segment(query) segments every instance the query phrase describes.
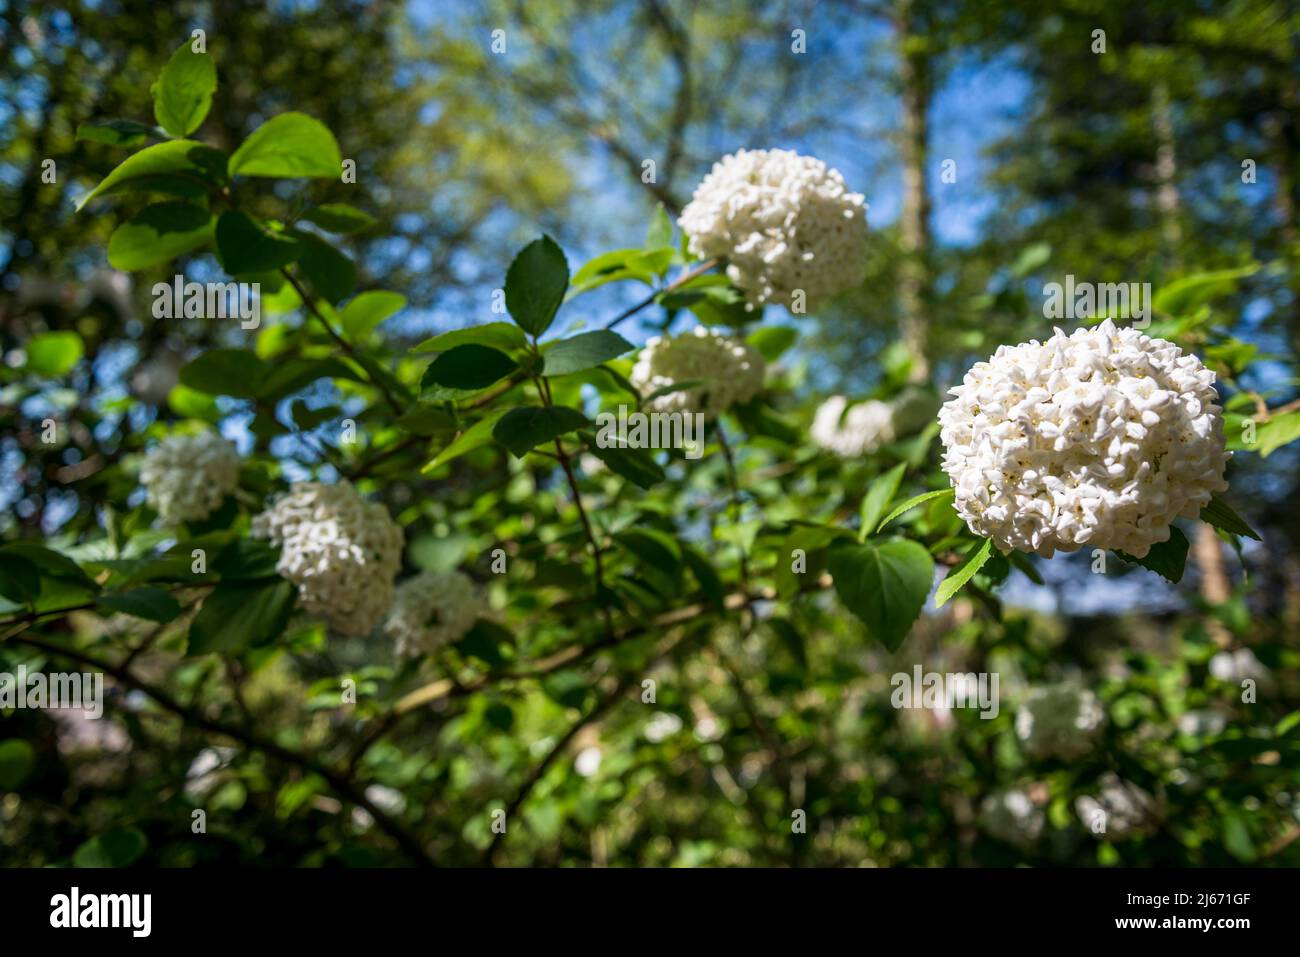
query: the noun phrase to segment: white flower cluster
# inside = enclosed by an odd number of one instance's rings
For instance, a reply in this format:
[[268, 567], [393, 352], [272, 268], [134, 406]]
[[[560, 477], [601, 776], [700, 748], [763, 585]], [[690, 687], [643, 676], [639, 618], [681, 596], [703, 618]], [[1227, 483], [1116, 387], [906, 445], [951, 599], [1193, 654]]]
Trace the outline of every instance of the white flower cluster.
[[1154, 544], [1168, 540], [1174, 519], [1197, 516], [1213, 494], [1228, 487], [1222, 476], [1228, 457], [1212, 371], [1176, 345], [1106, 321], [1068, 336], [1059, 329], [1049, 340], [1000, 347], [990, 360], [975, 364], [938, 414], [946, 453], [942, 463], [956, 492], [955, 506], [974, 534], [991, 538], [1001, 548], [1035, 552], [1046, 557], [1083, 546], [1121, 550], [1141, 559]]
[[1002, 841], [1022, 847], [1034, 843], [1041, 835], [1045, 825], [1045, 816], [1041, 808], [1037, 806], [1025, 791], [1017, 788], [987, 796], [981, 806], [980, 823], [989, 834]]
[[644, 395], [677, 383], [698, 382], [699, 384], [667, 393], [652, 400], [647, 406], [650, 411], [700, 413], [711, 419], [733, 404], [745, 402], [757, 395], [763, 386], [765, 362], [761, 354], [748, 343], [710, 327], [697, 326], [688, 332], [669, 337], [654, 337], [647, 341], [631, 373], [630, 382]]
[[1026, 753], [1036, 758], [1053, 757], [1069, 760], [1079, 757], [1090, 750], [1105, 721], [1105, 713], [1095, 693], [1067, 683], [1033, 689], [1017, 712], [1015, 723], [1016, 732]]
[[253, 535], [268, 539], [282, 549], [276, 570], [298, 586], [300, 606], [309, 614], [326, 622], [334, 631], [347, 636], [366, 636], [383, 617], [392, 600], [394, 579], [400, 567], [404, 541], [403, 533], [382, 504], [367, 503], [347, 481], [334, 485], [311, 482], [294, 484], [289, 492], [253, 520]]
[[445, 645], [457, 640], [472, 628], [478, 618], [487, 616], [490, 612], [486, 598], [482, 591], [470, 578], [458, 571], [441, 573], [425, 571], [398, 586], [384, 631], [395, 640], [397, 653], [402, 656], [415, 657], [433, 653]]
[[218, 508], [227, 494], [236, 488], [239, 479], [240, 459], [235, 445], [212, 430], [194, 434], [179, 434], [166, 437], [145, 457], [140, 473], [140, 481], [145, 487], [149, 503], [167, 524], [202, 520]]
[[903, 392], [892, 401], [869, 400], [851, 405], [844, 396], [836, 395], [826, 400], [816, 411], [810, 433], [815, 444], [845, 459], [869, 454], [911, 432], [924, 422], [932, 419], [937, 404], [933, 396], [918, 390]]
[[701, 258], [721, 258], [727, 261], [727, 274], [734, 285], [745, 292], [750, 306], [770, 302], [791, 307], [795, 290], [802, 290], [809, 306], [861, 283], [865, 275], [866, 206], [863, 195], [849, 191], [841, 174], [815, 158], [778, 150], [742, 150], [721, 158], [699, 185], [677, 221], [688, 239], [690, 252]]
[[1250, 680], [1261, 686], [1270, 686], [1272, 682], [1272, 673], [1257, 657], [1250, 648], [1239, 648], [1234, 651], [1220, 651], [1212, 657], [1208, 665], [1210, 674], [1219, 680], [1227, 683], [1240, 684], [1244, 681]]
[[1151, 831], [1157, 823], [1157, 808], [1155, 800], [1149, 793], [1131, 782], [1122, 780], [1112, 772], [1107, 772], [1100, 781], [1101, 787], [1098, 796], [1081, 796], [1076, 801], [1076, 810], [1082, 823], [1097, 837], [1110, 839], [1142, 836]]
[[815, 444], [845, 458], [856, 457], [868, 454], [893, 441], [895, 437], [892, 408], [888, 403], [878, 400], [869, 400], [849, 406], [848, 400], [843, 395], [835, 395], [826, 400], [816, 411], [810, 433]]

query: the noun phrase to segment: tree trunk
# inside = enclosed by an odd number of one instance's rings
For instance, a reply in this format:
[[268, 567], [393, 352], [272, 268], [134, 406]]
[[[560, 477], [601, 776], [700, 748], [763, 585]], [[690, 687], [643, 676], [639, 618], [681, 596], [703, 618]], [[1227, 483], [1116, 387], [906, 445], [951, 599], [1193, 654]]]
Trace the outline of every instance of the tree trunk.
[[[1161, 216], [1161, 233], [1166, 262], [1175, 266], [1182, 235], [1180, 218], [1181, 198], [1177, 184], [1177, 158], [1174, 125], [1169, 91], [1165, 81], [1159, 80], [1153, 86], [1151, 100], [1153, 129], [1156, 141], [1156, 206]], [[1203, 522], [1196, 527], [1193, 556], [1200, 570], [1199, 592], [1203, 600], [1212, 605], [1220, 604], [1232, 597], [1232, 589], [1225, 562], [1222, 542], [1213, 527]], [[1206, 627], [1214, 641], [1221, 647], [1231, 644], [1231, 636], [1225, 626], [1216, 619], [1210, 619]]]
[[902, 107], [902, 138], [903, 192], [900, 225], [901, 260], [899, 278], [900, 333], [913, 363], [908, 379], [915, 383], [923, 383], [930, 377], [927, 350], [930, 233], [929, 229], [930, 207], [925, 170], [928, 151], [928, 114], [932, 93], [932, 79], [929, 53], [920, 42], [924, 35], [917, 28], [913, 0], [897, 0], [894, 21], [896, 30]]

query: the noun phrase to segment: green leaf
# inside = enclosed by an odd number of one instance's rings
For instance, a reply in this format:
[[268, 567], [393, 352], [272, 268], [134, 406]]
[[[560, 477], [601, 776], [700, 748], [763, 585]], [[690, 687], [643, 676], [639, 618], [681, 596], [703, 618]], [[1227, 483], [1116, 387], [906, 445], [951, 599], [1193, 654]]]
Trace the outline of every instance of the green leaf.
[[0, 740], [0, 792], [17, 790], [28, 778], [35, 764], [35, 751], [27, 741], [19, 739]]
[[341, 177], [342, 159], [335, 137], [326, 126], [316, 119], [299, 112], [289, 112], [275, 117], [258, 127], [240, 146], [229, 159], [228, 175], [298, 178], [322, 178]]
[[492, 436], [516, 457], [521, 458], [537, 445], [554, 439], [565, 433], [581, 429], [590, 425], [585, 415], [574, 409], [562, 406], [518, 408], [510, 410], [494, 426]]
[[90, 839], [78, 847], [73, 856], [73, 865], [80, 868], [121, 868], [128, 867], [140, 858], [147, 848], [147, 840], [142, 832], [132, 827], [117, 827], [105, 833]]
[[231, 275], [273, 271], [296, 261], [303, 252], [302, 246], [295, 238], [272, 232], [263, 228], [242, 211], [228, 210], [221, 215], [216, 226], [215, 235], [218, 252], [224, 269]]
[[27, 371], [46, 377], [59, 377], [71, 371], [84, 355], [84, 346], [81, 338], [75, 331], [47, 331], [34, 337], [25, 346], [26, 360], [25, 367]]
[[621, 249], [601, 254], [584, 264], [572, 278], [569, 298], [611, 282], [626, 279], [634, 279], [651, 286], [656, 275], [644, 252], [637, 249]]
[[384, 291], [369, 291], [361, 293], [347, 303], [339, 316], [344, 336], [350, 340], [356, 342], [363, 340], [375, 327], [405, 307], [407, 303], [406, 297], [396, 292]]
[[725, 590], [720, 577], [707, 557], [697, 549], [689, 546], [682, 546], [682, 556], [708, 601], [717, 611], [725, 610]]
[[396, 426], [414, 435], [429, 436], [453, 430], [456, 424], [450, 413], [442, 409], [418, 405], [410, 408], [393, 422]]
[[778, 597], [786, 601], [799, 594], [805, 582], [815, 581], [826, 567], [826, 548], [838, 540], [853, 540], [852, 534], [845, 529], [833, 526], [818, 526], [796, 525], [792, 531], [785, 537], [778, 550], [774, 573]]
[[378, 223], [377, 219], [368, 213], [346, 204], [338, 203], [329, 203], [311, 208], [303, 214], [302, 219], [315, 225], [326, 231], [338, 234], [351, 234], [364, 231]]
[[834, 587], [842, 603], [863, 622], [870, 634], [892, 651], [899, 647], [920, 614], [932, 584], [933, 562], [927, 550], [915, 541], [893, 539], [880, 544], [851, 545], [832, 548], [829, 557], [829, 569], [834, 579]]
[[321, 238], [304, 233], [299, 233], [295, 234], [301, 245], [299, 267], [311, 282], [316, 292], [334, 306], [353, 293], [357, 276], [355, 264], [346, 256]]
[[675, 581], [682, 565], [682, 554], [681, 547], [671, 535], [657, 529], [649, 528], [631, 528], [613, 535], [614, 540], [644, 564]]
[[913, 508], [942, 496], [955, 496], [955, 491], [951, 488], [929, 491], [912, 497], [890, 511], [880, 523], [876, 530], [878, 532], [895, 519]]
[[19, 604], [30, 604], [39, 596], [41, 588], [40, 576], [37, 568], [20, 555], [0, 551], [0, 595]]
[[527, 341], [525, 335], [519, 327], [506, 322], [492, 322], [481, 325], [446, 332], [430, 338], [415, 346], [413, 351], [417, 353], [444, 352], [461, 345], [474, 344], [489, 346], [504, 351], [526, 347]]
[[1153, 545], [1146, 556], [1140, 559], [1117, 550], [1114, 552], [1125, 561], [1139, 565], [1155, 572], [1175, 584], [1180, 581], [1184, 572], [1189, 546], [1188, 540], [1179, 528], [1171, 526], [1170, 538], [1164, 542]]
[[267, 364], [252, 351], [241, 349], [214, 349], [200, 355], [180, 369], [179, 381], [190, 388], [213, 395], [226, 395], [238, 398], [253, 398], [263, 385], [263, 381], [270, 371]]
[[1294, 411], [1280, 415], [1276, 415], [1259, 424], [1256, 433], [1256, 449], [1262, 458], [1268, 457], [1273, 451], [1300, 438], [1300, 411]]
[[560, 247], [548, 236], [544, 236], [526, 246], [515, 258], [508, 269], [505, 285], [506, 308], [517, 325], [535, 338], [540, 336], [549, 328], [564, 297], [569, 277], [567, 261]]
[[1200, 515], [1201, 520], [1230, 534], [1246, 536], [1257, 541], [1263, 541], [1259, 535], [1218, 493], [1212, 495], [1211, 501], [1202, 509]]
[[217, 83], [216, 69], [208, 53], [195, 53], [188, 39], [172, 56], [152, 89], [155, 115], [159, 123], [167, 132], [176, 137], [186, 137], [200, 126], [208, 113]]
[[106, 611], [122, 613], [147, 620], [160, 623], [172, 621], [180, 615], [182, 609], [174, 597], [166, 590], [156, 587], [145, 587], [126, 592], [101, 595], [96, 603], [99, 608]]
[[876, 527], [887, 506], [894, 498], [907, 467], [905, 463], [900, 463], [871, 485], [861, 504], [860, 513], [859, 541], [864, 541]]
[[225, 183], [225, 156], [219, 151], [198, 142], [187, 140], [175, 140], [149, 146], [127, 158], [113, 170], [90, 192], [77, 203], [78, 212], [95, 198], [118, 190], [136, 188], [152, 189], [179, 180], [191, 183], [201, 195]]
[[664, 480], [666, 476], [664, 471], [646, 450], [621, 446], [601, 447], [594, 434], [584, 431], [583, 436], [590, 453], [606, 465], [612, 472], [632, 482], [640, 488], [647, 489]]
[[1163, 285], [1153, 298], [1152, 306], [1158, 312], [1177, 317], [1185, 316], [1216, 297], [1230, 294], [1236, 289], [1238, 280], [1254, 274], [1260, 267], [1253, 263], [1244, 267], [1194, 274], [1177, 279]]
[[514, 361], [504, 353], [486, 346], [470, 344], [455, 347], [438, 355], [425, 371], [421, 385], [423, 390], [436, 385], [459, 389], [473, 390], [486, 387], [514, 372], [518, 367]]
[[474, 424], [463, 432], [431, 461], [421, 469], [421, 474], [429, 474], [444, 464], [484, 446], [493, 441], [493, 430], [499, 420], [506, 414], [506, 410], [497, 410]]
[[255, 397], [264, 401], [273, 401], [298, 391], [321, 378], [343, 379], [361, 381], [354, 369], [340, 360], [332, 357], [321, 359], [292, 358], [269, 365], [262, 381], [255, 384]]
[[555, 343], [545, 352], [545, 364], [544, 371], [546, 376], [559, 376], [588, 369], [633, 350], [634, 346], [618, 334], [608, 330], [598, 330], [584, 333]]
[[100, 588], [76, 562], [61, 553], [35, 543], [23, 541], [7, 544], [0, 551], [0, 555], [16, 556], [36, 568], [43, 578], [62, 580], [97, 592]]
[[134, 121], [122, 119], [114, 119], [105, 121], [92, 121], [79, 124], [76, 133], [76, 140], [82, 141], [96, 142], [115, 147], [135, 147], [148, 138], [163, 139], [162, 133], [155, 127]]
[[125, 271], [144, 269], [168, 261], [209, 243], [214, 236], [215, 223], [209, 211], [193, 204], [173, 201], [149, 205], [115, 229], [108, 243], [108, 260], [114, 268]]
[[659, 203], [653, 215], [646, 234], [645, 247], [648, 251], [672, 246], [673, 228], [672, 220], [668, 215], [663, 204]]
[[993, 543], [991, 539], [984, 539], [970, 548], [960, 563], [951, 569], [936, 591], [935, 600], [936, 607], [941, 607], [968, 583], [993, 554]]
[[193, 656], [215, 653], [237, 655], [251, 648], [270, 643], [280, 636], [289, 619], [295, 599], [295, 591], [291, 584], [281, 579], [250, 581], [223, 581], [206, 597], [190, 628], [188, 655]]
[[1233, 810], [1225, 815], [1223, 822], [1223, 844], [1225, 849], [1236, 858], [1245, 863], [1252, 863], [1258, 858], [1258, 852], [1251, 837], [1247, 823], [1243, 815]]
[[797, 330], [788, 326], [764, 326], [756, 330], [747, 337], [748, 343], [756, 348], [767, 362], [773, 362], [791, 347], [797, 339], [798, 335]]

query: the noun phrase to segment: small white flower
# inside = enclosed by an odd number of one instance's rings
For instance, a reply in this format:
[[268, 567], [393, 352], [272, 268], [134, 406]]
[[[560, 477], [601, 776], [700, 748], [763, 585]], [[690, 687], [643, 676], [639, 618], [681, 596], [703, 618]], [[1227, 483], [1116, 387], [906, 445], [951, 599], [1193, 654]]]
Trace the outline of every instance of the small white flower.
[[455, 570], [448, 572], [423, 572], [398, 586], [384, 631], [395, 640], [397, 654], [412, 657], [429, 654], [458, 639], [471, 629], [477, 620], [490, 614], [490, 609], [482, 590], [467, 576]]
[[592, 746], [580, 751], [576, 757], [574, 766], [577, 774], [587, 778], [592, 777], [598, 772], [602, 762], [602, 752], [598, 747]]
[[238, 486], [240, 461], [235, 445], [211, 430], [195, 434], [180, 434], [166, 437], [146, 456], [140, 472], [140, 481], [145, 486], [148, 500], [164, 522], [171, 525], [189, 521], [200, 521], [219, 508], [226, 495]]
[[1151, 832], [1157, 824], [1158, 814], [1156, 801], [1149, 793], [1131, 782], [1122, 780], [1112, 772], [1107, 772], [1100, 780], [1101, 789], [1099, 795], [1079, 797], [1076, 801], [1076, 810], [1083, 825], [1099, 839], [1111, 839], [1137, 837]]
[[790, 307], [796, 289], [805, 292], [808, 307], [861, 283], [865, 274], [866, 205], [862, 195], [849, 191], [841, 174], [821, 161], [786, 150], [742, 150], [721, 158], [699, 185], [677, 221], [688, 239], [690, 252], [702, 259], [719, 258], [727, 261], [727, 274], [734, 285], [745, 292], [750, 306], [771, 302]]
[[1015, 724], [1017, 734], [1027, 754], [1037, 758], [1053, 756], [1065, 760], [1077, 758], [1090, 750], [1105, 721], [1105, 713], [1094, 693], [1069, 684], [1035, 688], [1017, 712]]
[[711, 419], [733, 404], [747, 402], [762, 389], [765, 367], [764, 358], [752, 345], [709, 327], [697, 326], [689, 331], [675, 336], [650, 338], [640, 354], [630, 376], [630, 383], [644, 396], [676, 383], [698, 382], [699, 384], [667, 393], [652, 400], [646, 407], [649, 411], [668, 413], [702, 413]]
[[1042, 834], [1045, 824], [1045, 816], [1041, 808], [1036, 805], [1026, 792], [1020, 789], [1012, 789], [987, 796], [981, 804], [980, 823], [991, 836], [1008, 843], [1023, 847], [1036, 842]]
[[1228, 459], [1213, 372], [1174, 344], [1105, 322], [1067, 335], [1058, 329], [1051, 339], [1001, 347], [991, 358], [972, 367], [939, 414], [945, 453], [942, 464], [955, 490], [955, 507], [972, 531], [1003, 548], [1035, 552], [1046, 557], [1084, 547], [1120, 550], [1139, 558], [1170, 536], [1171, 523], [1179, 517], [1195, 518], [1214, 493], [1228, 487], [1222, 476]]
[[816, 411], [811, 429], [811, 436], [815, 444], [845, 458], [858, 457], [875, 451], [895, 438], [892, 409], [887, 403], [877, 400], [869, 400], [850, 406], [845, 396], [835, 395], [826, 400]]
[[1221, 651], [1215, 654], [1209, 663], [1210, 674], [1221, 681], [1233, 684], [1239, 684], [1246, 680], [1251, 680], [1260, 685], [1268, 685], [1272, 679], [1272, 672], [1257, 658], [1250, 648], [1240, 648], [1233, 651]]
[[647, 740], [652, 743], [658, 743], [682, 730], [683, 723], [680, 717], [670, 712], [657, 712], [645, 726], [644, 733]]
[[266, 511], [254, 518], [252, 531], [255, 537], [267, 538], [282, 549], [276, 570], [299, 587], [299, 602], [307, 613], [324, 621], [336, 632], [350, 636], [365, 636], [380, 622], [392, 601], [394, 578], [400, 568], [405, 536], [382, 504], [366, 502], [347, 481], [335, 485], [296, 483]]
[[1187, 735], [1197, 737], [1205, 737], [1219, 735], [1226, 727], [1226, 719], [1224, 715], [1218, 712], [1209, 710], [1193, 710], [1182, 713], [1177, 720], [1177, 727], [1180, 732]]

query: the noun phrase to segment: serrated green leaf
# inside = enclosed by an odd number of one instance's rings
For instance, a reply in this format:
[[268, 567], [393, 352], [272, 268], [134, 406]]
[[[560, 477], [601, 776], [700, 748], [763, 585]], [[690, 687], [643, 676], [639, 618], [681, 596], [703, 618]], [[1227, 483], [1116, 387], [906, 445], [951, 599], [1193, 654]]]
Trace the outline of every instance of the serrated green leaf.
[[444, 464], [493, 442], [493, 430], [499, 420], [505, 415], [507, 410], [497, 410], [477, 422], [463, 432], [445, 448], [430, 462], [421, 469], [422, 474], [429, 474]]
[[903, 539], [893, 539], [882, 543], [839, 546], [831, 550], [828, 565], [839, 600], [866, 626], [869, 634], [892, 651], [899, 647], [920, 614], [932, 585], [933, 561], [925, 548], [915, 542]]
[[1259, 534], [1217, 493], [1212, 496], [1211, 501], [1201, 510], [1200, 519], [1213, 526], [1231, 534], [1245, 536], [1258, 541], [1262, 540]]
[[582, 429], [590, 425], [589, 420], [578, 410], [563, 406], [512, 408], [494, 426], [492, 436], [516, 457], [521, 458], [538, 445], [553, 440], [566, 433]]
[[200, 195], [225, 183], [226, 158], [221, 152], [198, 142], [187, 140], [175, 140], [149, 146], [127, 158], [113, 170], [90, 192], [77, 203], [77, 211], [83, 209], [91, 200], [111, 192], [143, 186], [156, 187], [158, 177], [174, 177], [193, 182]]
[[991, 539], [985, 539], [972, 546], [959, 564], [953, 567], [937, 589], [935, 597], [936, 607], [941, 607], [968, 583], [993, 554], [993, 544]]
[[206, 52], [198, 53], [194, 51], [188, 39], [172, 56], [152, 88], [155, 116], [160, 126], [173, 136], [186, 137], [200, 126], [208, 113], [217, 84], [217, 74], [212, 59]]
[[474, 390], [486, 387], [513, 373], [518, 367], [508, 355], [490, 347], [474, 344], [468, 344], [455, 347], [438, 355], [425, 371], [421, 385], [422, 391], [435, 386], [466, 390]]
[[242, 211], [228, 210], [221, 215], [216, 224], [215, 235], [217, 250], [224, 269], [233, 276], [277, 270], [296, 261], [303, 252], [302, 244], [295, 238], [266, 230]]
[[340, 178], [342, 171], [342, 159], [336, 139], [329, 129], [318, 120], [299, 112], [288, 112], [275, 117], [262, 124], [245, 140], [229, 159], [228, 175], [294, 178]]
[[955, 491], [951, 488], [922, 493], [907, 500], [890, 511], [878, 525], [876, 531], [878, 532], [895, 519], [915, 507], [943, 496], [955, 496]]
[[144, 269], [170, 260], [208, 244], [213, 239], [216, 223], [209, 211], [193, 204], [181, 202], [165, 202], [147, 206], [126, 222], [117, 227], [110, 238], [108, 246], [108, 260], [114, 268], [125, 271]]
[[506, 277], [505, 294], [507, 309], [517, 325], [532, 336], [539, 337], [549, 328], [564, 297], [568, 284], [569, 275], [567, 261], [560, 247], [547, 235], [527, 245], [511, 263]]
[[893, 500], [907, 467], [905, 463], [900, 463], [892, 468], [883, 476], [872, 483], [862, 501], [860, 511], [859, 541], [864, 541], [877, 526], [889, 503]]
[[1170, 529], [1170, 538], [1164, 542], [1153, 545], [1146, 556], [1140, 559], [1117, 550], [1114, 552], [1125, 561], [1140, 565], [1159, 574], [1176, 585], [1181, 579], [1184, 572], [1189, 547], [1189, 543], [1182, 531], [1175, 526]]
[[544, 375], [549, 376], [559, 376], [589, 369], [633, 350], [634, 346], [618, 334], [608, 330], [598, 330], [578, 334], [570, 338], [556, 342], [545, 351]]

